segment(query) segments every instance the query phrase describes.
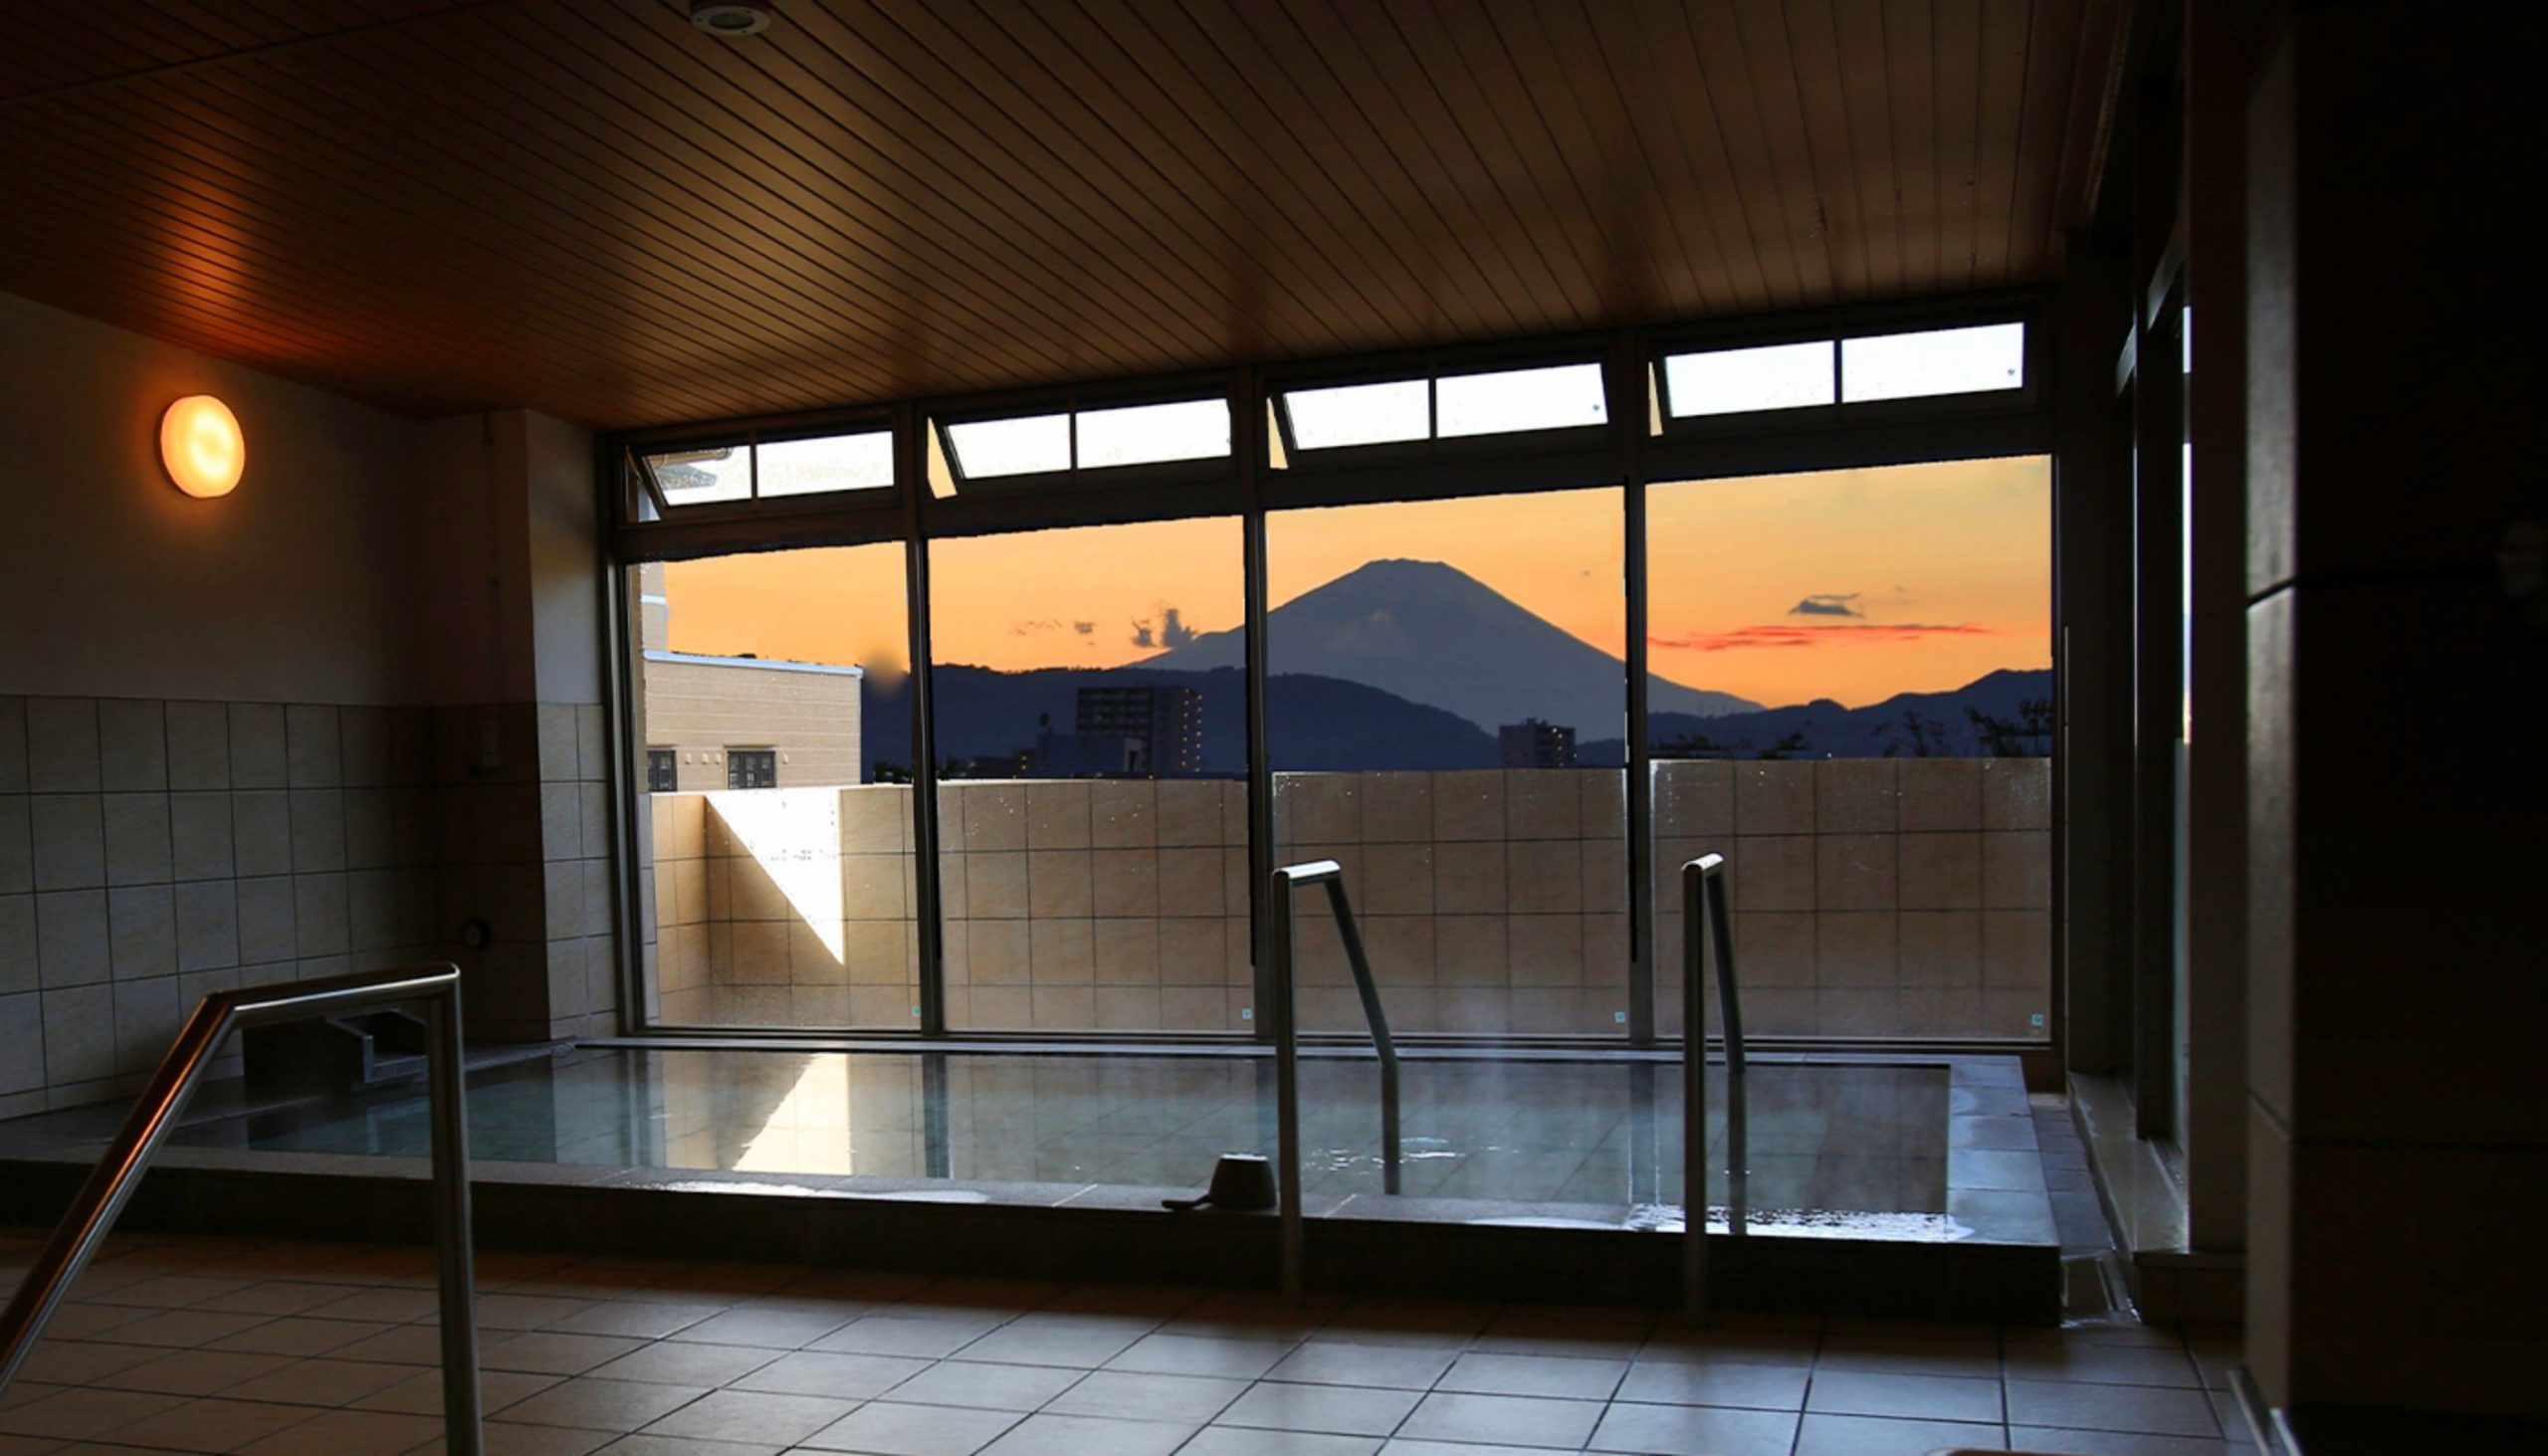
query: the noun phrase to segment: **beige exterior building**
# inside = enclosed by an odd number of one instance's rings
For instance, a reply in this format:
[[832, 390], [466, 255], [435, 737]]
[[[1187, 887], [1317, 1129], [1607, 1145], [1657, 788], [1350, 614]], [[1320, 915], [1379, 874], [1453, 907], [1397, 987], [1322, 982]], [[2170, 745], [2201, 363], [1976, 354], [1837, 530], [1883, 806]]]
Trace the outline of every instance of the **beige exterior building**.
[[669, 650], [668, 605], [660, 562], [640, 568], [641, 735], [647, 750], [648, 787], [656, 792], [854, 785], [864, 778], [860, 720], [862, 673], [858, 667], [679, 653]]
[[[643, 716], [650, 770], [666, 752], [672, 755], [673, 787], [681, 791], [723, 790], [732, 787], [795, 787], [857, 784], [862, 778], [859, 670], [731, 658], [696, 657], [649, 650], [644, 661]], [[752, 770], [737, 756], [765, 753], [775, 781], [733, 777]]]

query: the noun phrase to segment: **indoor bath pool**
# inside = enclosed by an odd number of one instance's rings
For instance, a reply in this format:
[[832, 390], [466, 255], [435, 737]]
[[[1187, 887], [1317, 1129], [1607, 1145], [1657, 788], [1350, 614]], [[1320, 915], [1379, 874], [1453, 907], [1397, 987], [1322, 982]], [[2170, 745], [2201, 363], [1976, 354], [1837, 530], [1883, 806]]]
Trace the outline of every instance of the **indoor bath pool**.
[[[483, 1063], [469, 1075], [468, 1115], [478, 1226], [489, 1246], [653, 1253], [704, 1246], [871, 1267], [1265, 1286], [1274, 1276], [1273, 1219], [1245, 1212], [1168, 1213], [1163, 1201], [1198, 1192], [1222, 1153], [1277, 1153], [1274, 1060], [1252, 1050], [799, 1049], [601, 1044]], [[1406, 1294], [1461, 1295], [1490, 1284], [1505, 1298], [1635, 1305], [1674, 1299], [1684, 1247], [1682, 1066], [1670, 1055], [1425, 1050], [1401, 1058], [1398, 1191], [1388, 1191], [1380, 1065], [1367, 1051], [1324, 1047], [1301, 1062], [1303, 1200], [1311, 1281]], [[2037, 1321], [2059, 1310], [2060, 1254], [2028, 1101], [2014, 1057], [1756, 1056], [1744, 1078], [1743, 1137], [1731, 1135], [1725, 1068], [1709, 1067], [1707, 1191], [1710, 1298], [1728, 1307]], [[268, 1235], [417, 1237], [430, 1118], [419, 1086], [249, 1106], [236, 1085], [209, 1089], [126, 1218]], [[47, 1222], [101, 1150], [121, 1110], [103, 1105], [0, 1124], [0, 1214]]]
[[[483, 1069], [470, 1078], [471, 1150], [478, 1159], [512, 1162], [994, 1184], [1091, 1185], [1170, 1189], [1203, 1181], [1221, 1152], [1275, 1152], [1272, 1062], [1261, 1057], [589, 1048]], [[1711, 1221], [1767, 1232], [1925, 1239], [1972, 1237], [1955, 1193], [2025, 1186], [2034, 1140], [2014, 1071], [1972, 1062], [1755, 1061], [1748, 1072], [1748, 1176], [1729, 1178], [1724, 1067], [1710, 1068]], [[1682, 1216], [1682, 1113], [1678, 1065], [1663, 1061], [1416, 1057], [1403, 1063], [1400, 1193], [1407, 1199], [1549, 1206], [1551, 1213], [1633, 1227], [1677, 1227]], [[415, 1093], [325, 1099], [205, 1121], [179, 1135], [181, 1145], [414, 1158], [426, 1152], [427, 1111]], [[1308, 1194], [1376, 1198], [1384, 1188], [1377, 1063], [1359, 1056], [1320, 1056], [1303, 1061], [1303, 1189]]]

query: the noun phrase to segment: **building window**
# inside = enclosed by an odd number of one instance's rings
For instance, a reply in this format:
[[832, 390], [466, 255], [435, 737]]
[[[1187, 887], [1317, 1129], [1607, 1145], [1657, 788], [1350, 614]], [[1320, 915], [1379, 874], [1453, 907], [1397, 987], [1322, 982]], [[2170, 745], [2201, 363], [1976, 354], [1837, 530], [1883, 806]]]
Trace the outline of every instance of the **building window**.
[[729, 785], [730, 789], [775, 788], [777, 754], [774, 749], [728, 749], [727, 756]]
[[1536, 718], [1528, 718], [1523, 723], [1501, 725], [1498, 730], [1501, 765], [1507, 769], [1572, 768], [1577, 766], [1576, 730], [1573, 727], [1553, 725]]
[[678, 790], [677, 753], [674, 749], [648, 748], [646, 761], [647, 789], [649, 793], [670, 793]]

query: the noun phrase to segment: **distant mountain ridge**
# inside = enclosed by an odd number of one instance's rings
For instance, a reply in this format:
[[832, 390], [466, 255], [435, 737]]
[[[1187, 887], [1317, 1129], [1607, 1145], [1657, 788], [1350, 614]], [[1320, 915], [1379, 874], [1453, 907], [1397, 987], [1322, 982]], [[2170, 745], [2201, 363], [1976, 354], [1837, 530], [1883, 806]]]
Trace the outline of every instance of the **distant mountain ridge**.
[[[1371, 685], [1402, 700], [1455, 714], [1486, 732], [1536, 717], [1592, 736], [1622, 728], [1626, 669], [1622, 660], [1575, 637], [1453, 566], [1439, 562], [1392, 558], [1370, 562], [1285, 603], [1268, 615], [1269, 673], [1308, 675]], [[1244, 633], [1230, 628], [1139, 663], [1145, 670], [1197, 671], [1244, 666]], [[1760, 710], [1763, 705], [1729, 694], [1695, 689], [1649, 675], [1651, 710], [1702, 718]]]
[[[1678, 739], [1685, 747], [1671, 756], [1712, 755], [1756, 757], [1795, 736], [1804, 739], [1797, 757], [1983, 756], [1993, 747], [1972, 714], [2020, 729], [2047, 716], [2053, 692], [2053, 671], [2002, 669], [1954, 690], [1900, 694], [1855, 710], [1826, 699], [1751, 713], [1702, 718], [1678, 714], [1654, 714], [1649, 721], [1649, 742], [1658, 758]], [[1624, 762], [1624, 741], [1607, 739], [1579, 745], [1580, 762]], [[2048, 735], [2017, 732], [2015, 745], [2024, 754], [2049, 753]], [[1697, 749], [1691, 739], [1703, 739], [1714, 748]]]
[[[941, 666], [933, 673], [940, 760], [1001, 756], [1032, 745], [1042, 718], [1063, 733], [1075, 728], [1077, 694], [1083, 687], [1183, 686], [1202, 694], [1202, 764], [1206, 773], [1238, 774], [1246, 772], [1245, 674], [1236, 667], [1197, 673], [1135, 667], [1099, 670], [1053, 669], [1008, 674], [971, 666]], [[1452, 714], [1411, 703], [1362, 684], [1308, 675], [1286, 675], [1269, 680], [1267, 709], [1274, 767], [1284, 771], [1492, 767], [1500, 761], [1496, 738]], [[912, 759], [908, 677], [890, 694], [868, 682], [863, 699], [864, 756], [907, 766]]]
[[[2030, 705], [2049, 704], [2053, 674], [2047, 670], [2000, 670], [1953, 691], [1903, 694], [1854, 710], [1829, 700], [1713, 718], [1658, 713], [1649, 721], [1656, 756], [1759, 756], [1767, 750], [1799, 757], [1981, 756], [1994, 746], [1972, 721], [1971, 712], [2023, 728]], [[941, 759], [1001, 756], [1032, 744], [1040, 717], [1066, 732], [1075, 726], [1077, 692], [1082, 687], [1168, 685], [1194, 687], [1203, 697], [1203, 765], [1208, 773], [1237, 774], [1245, 771], [1245, 684], [1238, 668], [1189, 673], [1139, 667], [1099, 670], [1056, 669], [1010, 674], [969, 666], [945, 666], [935, 671]], [[1289, 674], [1269, 679], [1268, 728], [1277, 771], [1491, 768], [1501, 763], [1496, 737], [1453, 714], [1405, 701], [1366, 685], [1310, 675]], [[908, 680], [889, 694], [868, 681], [863, 706], [866, 758], [908, 765], [911, 757]], [[1589, 767], [1619, 766], [1625, 762], [1624, 739], [1611, 737], [1579, 743], [1579, 764]], [[2020, 735], [2014, 745], [2020, 754], [2049, 752], [2048, 739]]]
[[[1444, 563], [1393, 559], [1371, 562], [1276, 609], [1269, 618], [1268, 728], [1273, 765], [1279, 771], [1475, 768], [1501, 763], [1496, 728], [1532, 717], [1578, 729], [1580, 764], [1609, 767], [1624, 763], [1625, 665]], [[1972, 715], [2022, 727], [2028, 704], [2050, 700], [2051, 673], [2001, 671], [1949, 692], [1901, 695], [1855, 710], [1825, 699], [1779, 709], [1650, 677], [1651, 739], [1658, 755], [1897, 756], [1982, 754], [1994, 746]], [[1202, 695], [1202, 771], [1235, 775], [1246, 770], [1244, 638], [1234, 630], [1210, 634], [1139, 663], [1108, 669], [1054, 668], [1011, 673], [967, 665], [941, 665], [932, 673], [940, 760], [1008, 759], [1033, 746], [1040, 728], [1075, 732], [1079, 690], [1096, 687], [1183, 685]], [[907, 766], [911, 759], [909, 679], [886, 691], [871, 677], [863, 687], [864, 757]]]

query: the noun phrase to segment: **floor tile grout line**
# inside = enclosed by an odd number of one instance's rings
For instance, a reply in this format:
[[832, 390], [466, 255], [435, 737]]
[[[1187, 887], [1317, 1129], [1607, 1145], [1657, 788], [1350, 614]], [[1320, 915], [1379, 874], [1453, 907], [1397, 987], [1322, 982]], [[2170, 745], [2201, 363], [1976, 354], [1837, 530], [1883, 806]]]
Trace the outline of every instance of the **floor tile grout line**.
[[[1471, 1307], [1465, 1311], [1468, 1327], [1451, 1347], [1451, 1359], [1444, 1365], [1444, 1371], [1432, 1377], [1426, 1388], [1427, 1393], [1438, 1392], [1450, 1367], [1467, 1354], [1484, 1352], [1478, 1350], [1499, 1322], [1530, 1307], [1491, 1306], [1483, 1308]], [[1157, 1314], [1141, 1317], [1140, 1332], [1131, 1344], [1152, 1334], [1161, 1333], [1182, 1315], [1188, 1314], [1215, 1298], [1212, 1293], [1187, 1291], [1179, 1303]], [[1035, 1302], [1000, 1309], [1001, 1318], [994, 1329], [1008, 1327], [1028, 1314], [1040, 1310], [1050, 1311], [1054, 1305], [1074, 1294], [1103, 1292], [1105, 1286], [1082, 1284], [1046, 1292]], [[2003, 1414], [2000, 1424], [2009, 1432], [2015, 1428], [2010, 1408], [2005, 1404], [2007, 1382], [2014, 1378], [2005, 1367], [2012, 1345], [2010, 1338], [2012, 1331], [1987, 1328], [2001, 1370], [1999, 1383], [2003, 1397]], [[1353, 1309], [1353, 1305], [1346, 1305], [1310, 1320], [1307, 1334], [1293, 1336], [1274, 1344], [1283, 1351], [1297, 1351], [1307, 1344], [1321, 1331], [1334, 1329]], [[745, 1308], [757, 1300], [779, 1294], [789, 1288], [822, 1276], [812, 1271], [803, 1271], [792, 1279], [753, 1294], [739, 1294], [732, 1290], [727, 1291], [727, 1301], [721, 1308], [731, 1311]], [[2202, 1380], [2197, 1369], [2198, 1379], [2194, 1385], [2141, 1385], [2130, 1382], [2100, 1381], [2060, 1381], [2056, 1383], [2089, 1385], [2110, 1389], [2120, 1388], [2182, 1391], [2190, 1389], [2209, 1403], [2211, 1393], [2208, 1381]], [[2161, 1342], [2145, 1347], [2116, 1347], [2168, 1350], [2193, 1366], [2188, 1331], [2172, 1326], [2159, 1332]], [[892, 1301], [875, 1302], [855, 1301], [851, 1303], [870, 1304], [868, 1309], [832, 1329], [837, 1330], [890, 1308], [894, 1304], [923, 1299], [931, 1285], [925, 1285]], [[1808, 1388], [1813, 1377], [1822, 1373], [1828, 1343], [1835, 1336], [1826, 1327], [1815, 1331], [1813, 1352], [1808, 1361]], [[155, 1274], [144, 1274], [141, 1279], [179, 1276], [187, 1269], [213, 1267], [233, 1260], [199, 1258], [185, 1264], [171, 1265]], [[412, 1282], [389, 1276], [373, 1275], [371, 1283], [348, 1286], [355, 1291], [384, 1291], [413, 1287]], [[1659, 1327], [1649, 1325], [1635, 1352], [1631, 1352], [1622, 1363], [1631, 1367], [1640, 1360], [1654, 1348]], [[704, 1342], [682, 1342], [671, 1339], [672, 1331], [665, 1335], [639, 1339], [631, 1352], [671, 1344], [715, 1348]], [[151, 1352], [143, 1356], [142, 1363], [175, 1357], [185, 1349], [157, 1346], [127, 1346], [126, 1348]], [[1088, 1376], [1104, 1366], [1105, 1360], [1093, 1366], [1069, 1366], [1077, 1371], [1063, 1393], [1084, 1383]], [[169, 1307], [141, 1306], [113, 1306], [120, 1310], [140, 1310], [137, 1320], [146, 1320], [157, 1314], [170, 1313]], [[754, 1364], [753, 1369], [757, 1369], [776, 1359], [782, 1358], [790, 1352], [763, 1347], [753, 1347], [772, 1351], [767, 1358]], [[242, 1329], [251, 1329], [292, 1317], [268, 1315], [250, 1322]], [[1606, 1410], [1617, 1406], [1616, 1394], [1620, 1386], [1614, 1383], [1608, 1397], [1588, 1403], [1600, 1403]], [[1559, 1358], [1567, 1356], [1525, 1352], [1501, 1352], [1528, 1358]], [[314, 1359], [332, 1357], [328, 1352], [317, 1355], [293, 1357], [288, 1363], [298, 1365]], [[242, 1287], [252, 1288], [261, 1283], [285, 1283], [291, 1280], [252, 1280]], [[1074, 1312], [1100, 1316], [1111, 1315], [1111, 1311], [1098, 1309]], [[925, 1364], [937, 1364], [952, 1356], [942, 1356], [924, 1361]], [[729, 1390], [734, 1388], [731, 1383], [720, 1383], [710, 1389]], [[1204, 1423], [1209, 1424], [1228, 1408], [1226, 1404]], [[1261, 1376], [1255, 1380], [1242, 1382], [1243, 1387], [1265, 1382]], [[1579, 1356], [1579, 1358], [1619, 1358], [1615, 1355]], [[222, 1296], [212, 1295], [195, 1301], [200, 1304]], [[2217, 1411], [2207, 1410], [2214, 1418], [2214, 1429], [2218, 1430]], [[1045, 1402], [1047, 1406], [1062, 1397], [1058, 1394]], [[122, 1344], [111, 1340], [95, 1342], [103, 1344]], [[194, 1398], [219, 1398], [217, 1393]], [[408, 1323], [412, 1325], [424, 1324], [419, 1318]], [[1404, 1428], [1402, 1420], [1391, 1432]], [[1919, 1339], [1904, 1331], [1906, 1338]], [[1800, 1421], [1807, 1413], [1800, 1411]], [[1809, 1403], [1809, 1396], [1799, 1404]], [[588, 1304], [609, 1303], [604, 1300]], [[233, 1251], [234, 1258], [242, 1251]]]

